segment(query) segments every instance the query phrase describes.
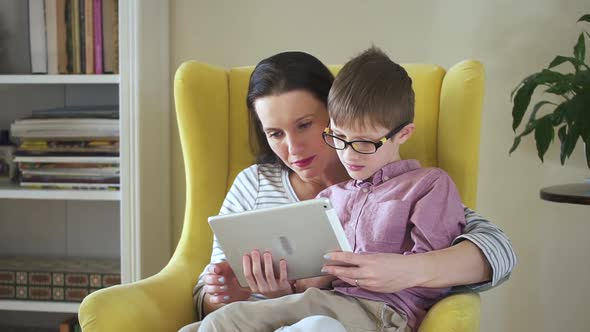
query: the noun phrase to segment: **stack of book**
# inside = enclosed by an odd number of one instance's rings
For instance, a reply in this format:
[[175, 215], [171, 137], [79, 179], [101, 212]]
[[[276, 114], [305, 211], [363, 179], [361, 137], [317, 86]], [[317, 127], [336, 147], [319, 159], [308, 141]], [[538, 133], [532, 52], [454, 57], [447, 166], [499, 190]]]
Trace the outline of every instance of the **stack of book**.
[[[118, 73], [118, 0], [1, 0], [0, 5], [0, 17], [10, 17], [6, 22], [2, 21], [2, 38], [0, 38], [0, 48], [3, 52], [0, 62], [0, 74], [91, 74]], [[29, 59], [22, 59], [25, 53]]]
[[67, 107], [33, 111], [32, 116], [17, 120], [11, 125], [11, 135], [18, 143], [14, 161], [18, 164], [19, 175], [21, 187], [38, 188], [65, 189], [109, 189], [118, 190], [120, 181], [119, 154], [119, 123], [117, 106], [93, 106], [91, 107]]

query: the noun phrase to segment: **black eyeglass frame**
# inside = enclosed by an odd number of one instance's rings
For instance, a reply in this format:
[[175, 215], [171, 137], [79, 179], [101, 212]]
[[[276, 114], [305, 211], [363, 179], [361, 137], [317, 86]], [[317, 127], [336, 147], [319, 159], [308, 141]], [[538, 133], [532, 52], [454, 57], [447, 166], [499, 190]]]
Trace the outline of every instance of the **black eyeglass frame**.
[[[345, 150], [349, 146], [356, 152], [362, 154], [372, 154], [376, 153], [379, 148], [388, 140], [398, 133], [411, 122], [407, 121], [395, 128], [386, 135], [380, 139], [376, 142], [367, 140], [359, 140], [347, 141], [339, 137], [330, 134], [330, 130], [329, 125], [325, 128], [322, 134], [323, 139], [326, 144], [332, 148], [336, 150]], [[375, 145], [375, 150], [372, 152], [363, 152], [359, 151], [354, 147], [353, 143], [369, 143]], [[338, 148], [329, 143], [330, 138], [332, 141], [335, 139], [340, 141], [344, 143], [344, 147]]]

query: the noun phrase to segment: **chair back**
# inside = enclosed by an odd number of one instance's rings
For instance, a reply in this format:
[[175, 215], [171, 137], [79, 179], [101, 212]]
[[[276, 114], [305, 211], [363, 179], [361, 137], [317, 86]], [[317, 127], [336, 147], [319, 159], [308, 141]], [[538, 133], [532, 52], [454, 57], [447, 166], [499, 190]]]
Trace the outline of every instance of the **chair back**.
[[[180, 243], [175, 254], [188, 255], [193, 263], [202, 266], [207, 265], [211, 248], [212, 235], [207, 223], [207, 217], [217, 214], [227, 191], [239, 172], [252, 164], [254, 159], [249, 145], [248, 118], [246, 99], [249, 78], [254, 67], [242, 67], [226, 69], [195, 61], [187, 61], [177, 70], [174, 86], [176, 109], [186, 175], [186, 209], [184, 225]], [[484, 72], [481, 63], [467, 59], [446, 71], [440, 66], [428, 64], [415, 64], [403, 65], [412, 79], [415, 93], [415, 117], [416, 131], [410, 140], [400, 148], [403, 159], [418, 159], [424, 167], [438, 166], [448, 172], [456, 184], [465, 205], [475, 208], [477, 192], [480, 128], [484, 88]], [[342, 66], [330, 66], [331, 70], [335, 75]]]

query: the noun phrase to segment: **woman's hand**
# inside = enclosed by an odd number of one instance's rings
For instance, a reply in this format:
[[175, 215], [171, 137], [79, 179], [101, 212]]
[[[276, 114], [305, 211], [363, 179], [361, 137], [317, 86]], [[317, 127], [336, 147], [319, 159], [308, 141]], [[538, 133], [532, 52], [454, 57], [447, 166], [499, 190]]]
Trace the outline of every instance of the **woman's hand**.
[[248, 299], [251, 293], [248, 288], [243, 288], [240, 286], [236, 277], [228, 262], [224, 261], [216, 264], [209, 265], [207, 269], [208, 273], [204, 278], [205, 285], [203, 291], [206, 293], [205, 298], [205, 306], [209, 305], [213, 310], [205, 310], [207, 313], [212, 311], [225, 304]]
[[270, 298], [275, 298], [293, 293], [293, 283], [288, 280], [287, 271], [287, 262], [282, 259], [279, 264], [279, 279], [275, 277], [272, 261], [272, 256], [269, 252], [265, 252], [262, 256], [258, 250], [254, 250], [248, 255], [243, 255], [243, 271], [251, 291], [254, 293], [258, 293]]
[[349, 267], [330, 265], [324, 265], [322, 271], [338, 278], [351, 285], [356, 286], [372, 291], [382, 293], [392, 293], [400, 291], [404, 289], [418, 286], [422, 281], [423, 276], [420, 261], [415, 259], [417, 255], [404, 255], [388, 253], [364, 254], [345, 252], [333, 252], [326, 255], [326, 259], [333, 261], [356, 265]]

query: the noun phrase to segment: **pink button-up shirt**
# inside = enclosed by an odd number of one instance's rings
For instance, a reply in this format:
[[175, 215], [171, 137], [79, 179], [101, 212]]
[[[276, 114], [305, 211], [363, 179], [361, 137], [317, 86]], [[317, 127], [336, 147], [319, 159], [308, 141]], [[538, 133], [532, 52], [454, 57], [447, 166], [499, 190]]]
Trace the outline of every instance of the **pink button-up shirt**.
[[[425, 252], [449, 247], [453, 239], [462, 233], [465, 222], [463, 206], [456, 187], [446, 172], [437, 168], [422, 168], [417, 160], [402, 160], [388, 164], [366, 181], [349, 181], [329, 187], [320, 193], [318, 197], [328, 197], [337, 212], [349, 242], [355, 253], [396, 253], [406, 255]], [[410, 327], [414, 330], [418, 327], [428, 309], [448, 291], [448, 289], [413, 288], [394, 293], [378, 293], [359, 288], [338, 280], [332, 283], [336, 291], [347, 295], [384, 302], [406, 315]]]

